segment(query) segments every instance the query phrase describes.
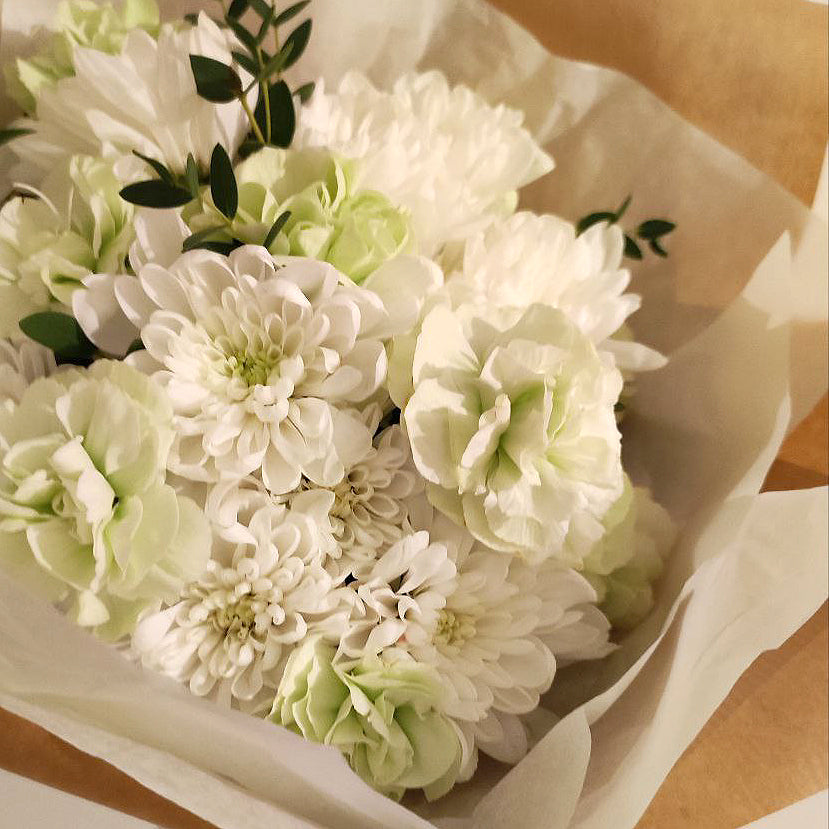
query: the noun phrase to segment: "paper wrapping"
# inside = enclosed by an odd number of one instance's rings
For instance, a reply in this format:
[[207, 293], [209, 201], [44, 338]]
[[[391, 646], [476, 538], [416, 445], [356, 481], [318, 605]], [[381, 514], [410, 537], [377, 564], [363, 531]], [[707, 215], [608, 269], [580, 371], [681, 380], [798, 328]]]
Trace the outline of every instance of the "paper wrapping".
[[[476, 0], [353, 0], [314, 0], [314, 35], [307, 53], [293, 71], [298, 81], [322, 77], [331, 85], [349, 68], [365, 70], [378, 85], [389, 85], [401, 72], [436, 68], [487, 97], [523, 109], [529, 127], [558, 163], [555, 171], [522, 193], [522, 206], [575, 219], [597, 209], [612, 208], [631, 192], [630, 223], [658, 214], [677, 222], [668, 261], [653, 257], [633, 266], [633, 289], [645, 299], [633, 322], [638, 339], [671, 355], [666, 369], [640, 376], [624, 427], [625, 462], [636, 482], [650, 485], [682, 529], [658, 590], [656, 609], [608, 659], [563, 669], [530, 724], [537, 745], [512, 769], [484, 759], [474, 779], [433, 804], [411, 795], [397, 805], [362, 784], [335, 750], [313, 745], [272, 724], [218, 708], [165, 678], [144, 673], [0, 575], [0, 706], [24, 716], [220, 827], [391, 827], [597, 829], [633, 827], [669, 770], [746, 668], [764, 650], [778, 646], [810, 617], [827, 596], [827, 489], [757, 494], [786, 434], [826, 391], [827, 224], [773, 181], [687, 123], [637, 83], [615, 72], [553, 57], [511, 20]], [[47, 22], [58, 0], [4, 0], [1, 56], [17, 55], [34, 23]], [[173, 15], [200, 5], [167, 0], [163, 12]]]

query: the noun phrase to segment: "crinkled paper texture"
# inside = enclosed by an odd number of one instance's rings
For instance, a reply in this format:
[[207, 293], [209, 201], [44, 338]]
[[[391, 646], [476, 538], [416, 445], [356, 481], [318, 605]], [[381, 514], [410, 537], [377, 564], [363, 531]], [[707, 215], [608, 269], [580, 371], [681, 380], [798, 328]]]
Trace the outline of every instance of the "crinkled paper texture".
[[[217, 708], [164, 678], [145, 675], [0, 576], [0, 705], [34, 721], [221, 827], [389, 827], [596, 829], [633, 827], [675, 761], [758, 653], [779, 646], [822, 604], [827, 594], [827, 489], [757, 494], [787, 430], [812, 408], [826, 386], [826, 224], [771, 180], [682, 120], [641, 86], [620, 74], [552, 57], [516, 24], [476, 0], [314, 0], [314, 35], [306, 57], [292, 71], [304, 81], [322, 74], [330, 84], [349, 68], [362, 69], [384, 86], [405, 70], [438, 68], [488, 97], [522, 108], [533, 132], [557, 161], [557, 170], [524, 193], [524, 205], [574, 219], [635, 193], [631, 220], [666, 214], [678, 223], [667, 262], [652, 257], [636, 267], [633, 286], [645, 299], [633, 322], [639, 339], [671, 354], [667, 368], [642, 377], [625, 426], [625, 458], [636, 482], [649, 484], [682, 526], [680, 540], [659, 588], [657, 609], [610, 658], [564, 670], [532, 721], [538, 743], [513, 770], [484, 760], [475, 778], [433, 805], [414, 797], [398, 806], [363, 785], [334, 750], [314, 746], [271, 724]], [[4, 0], [3, 59], [17, 52], [33, 22], [47, 19], [57, 0]], [[199, 4], [162, 1], [168, 15]]]

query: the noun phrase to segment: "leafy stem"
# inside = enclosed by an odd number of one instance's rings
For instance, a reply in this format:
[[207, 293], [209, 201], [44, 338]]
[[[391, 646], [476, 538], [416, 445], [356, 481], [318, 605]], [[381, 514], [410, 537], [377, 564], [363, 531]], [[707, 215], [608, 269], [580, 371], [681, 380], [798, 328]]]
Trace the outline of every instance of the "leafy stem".
[[[253, 132], [259, 142], [263, 145], [269, 143], [265, 138], [256, 120], [254, 113], [251, 109], [247, 101], [246, 96], [243, 95], [239, 100], [249, 120]], [[270, 117], [270, 107], [266, 107], [269, 119]]]
[[[668, 252], [662, 245], [661, 240], [673, 231], [676, 227], [675, 223], [665, 219], [654, 218], [643, 221], [633, 232], [624, 234], [624, 255], [629, 258], [640, 261], [643, 257], [642, 248], [633, 235], [641, 242], [646, 242], [654, 253], [664, 258], [668, 256]], [[603, 221], [612, 224], [618, 223], [626, 212], [632, 200], [632, 196], [628, 195], [615, 211], [598, 211], [584, 216], [577, 224], [576, 231], [579, 236], [595, 224]]]

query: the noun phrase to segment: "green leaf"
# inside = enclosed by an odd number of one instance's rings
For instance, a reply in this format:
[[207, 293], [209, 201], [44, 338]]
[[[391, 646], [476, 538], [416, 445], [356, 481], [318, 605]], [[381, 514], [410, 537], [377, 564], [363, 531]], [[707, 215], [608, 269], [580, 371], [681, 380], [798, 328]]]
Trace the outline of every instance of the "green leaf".
[[184, 240], [182, 247], [182, 252], [186, 252], [197, 248], [213, 234], [226, 229], [222, 226], [214, 226], [195, 233]]
[[174, 185], [170, 185], [161, 180], [155, 179], [129, 184], [120, 191], [120, 195], [125, 201], [139, 206], [162, 209], [178, 207], [188, 203], [192, 198], [190, 191]]
[[255, 39], [255, 42], [257, 46], [263, 42], [268, 33], [270, 27], [275, 15], [275, 7], [272, 6], [268, 14], [263, 17], [261, 25]]
[[312, 97], [315, 87], [315, 82], [309, 82], [295, 89], [293, 94], [298, 97], [301, 103], [305, 103]]
[[96, 347], [90, 342], [77, 322], [71, 315], [48, 311], [33, 314], [19, 321], [19, 327], [29, 338], [54, 351], [57, 362], [89, 363], [97, 353]]
[[141, 338], [139, 336], [130, 344], [128, 348], [125, 356], [129, 356], [131, 354], [144, 349], [145, 347]]
[[638, 236], [642, 239], [649, 240], [657, 239], [673, 231], [676, 227], [675, 223], [661, 219], [651, 219], [640, 224], [636, 231]]
[[275, 26], [279, 26], [285, 23], [294, 17], [306, 8], [309, 4], [311, 0], [302, 0], [290, 6], [280, 13], [273, 22]]
[[232, 55], [239, 65], [251, 74], [255, 76], [260, 71], [260, 67], [255, 60], [246, 54], [238, 51], [232, 51]]
[[200, 186], [198, 166], [192, 153], [188, 153], [185, 171], [185, 179], [187, 187], [193, 199], [199, 198], [200, 192]]
[[277, 218], [269, 230], [263, 242], [263, 247], [269, 248], [291, 216], [291, 211], [285, 211]]
[[[268, 90], [268, 99], [271, 115], [271, 145], [286, 148], [290, 146], [296, 127], [296, 117], [291, 92], [285, 81], [280, 80], [270, 86]], [[255, 111], [255, 117], [257, 122], [264, 135], [266, 132], [265, 99], [261, 96]]]
[[617, 222], [623, 217], [627, 210], [630, 204], [633, 196], [629, 194], [620, 206], [615, 213], [615, 219]]
[[248, 5], [262, 18], [269, 14], [272, 4], [263, 0], [248, 0]]
[[283, 46], [280, 52], [284, 52], [290, 47], [285, 61], [282, 66], [282, 70], [292, 66], [300, 58], [308, 43], [310, 36], [312, 26], [312, 22], [309, 18], [301, 24], [287, 37]]
[[666, 258], [668, 257], [668, 253], [661, 245], [657, 239], [652, 239], [649, 241], [649, 245], [652, 251], [661, 257]]
[[636, 260], [641, 260], [643, 256], [641, 249], [635, 241], [630, 236], [626, 235], [625, 236], [624, 255], [629, 258]]
[[185, 14], [183, 19], [192, 26], [196, 26], [198, 23], [198, 17], [199, 17], [198, 13], [189, 13]]
[[193, 246], [192, 250], [198, 249], [202, 249], [221, 254], [226, 256], [242, 245], [237, 241], [231, 242], [207, 241], [203, 241], [200, 243]]
[[137, 151], [133, 150], [133, 154], [149, 165], [159, 176], [166, 184], [173, 186], [174, 184], [174, 179], [172, 174], [166, 166], [156, 160], [142, 154]]
[[233, 219], [237, 211], [238, 205], [238, 190], [231, 161], [226, 151], [220, 144], [216, 144], [211, 157], [210, 170], [210, 188], [213, 201], [218, 210], [229, 219]]
[[202, 98], [215, 103], [225, 103], [233, 100], [241, 94], [242, 90], [241, 80], [233, 68], [209, 57], [190, 54], [190, 62], [198, 93]]
[[233, 0], [228, 9], [226, 16], [228, 18], [233, 18], [237, 19], [242, 16], [249, 6], [248, 0]]
[[229, 26], [243, 45], [247, 47], [251, 54], [255, 54], [257, 43], [256, 38], [247, 29], [244, 25], [233, 18], [229, 17], [227, 21]]
[[592, 226], [600, 222], [605, 221], [612, 223], [616, 221], [616, 214], [605, 211], [600, 211], [588, 215], [584, 217], [578, 222], [576, 230], [578, 236]]
[[263, 67], [257, 74], [254, 81], [251, 86], [268, 79], [275, 74], [281, 71], [287, 64], [287, 62], [291, 55], [293, 47], [291, 44], [286, 43], [275, 56], [266, 61]]
[[9, 128], [7, 129], [0, 130], [0, 146], [9, 142], [19, 137], [30, 134], [34, 134], [35, 130], [28, 128]]

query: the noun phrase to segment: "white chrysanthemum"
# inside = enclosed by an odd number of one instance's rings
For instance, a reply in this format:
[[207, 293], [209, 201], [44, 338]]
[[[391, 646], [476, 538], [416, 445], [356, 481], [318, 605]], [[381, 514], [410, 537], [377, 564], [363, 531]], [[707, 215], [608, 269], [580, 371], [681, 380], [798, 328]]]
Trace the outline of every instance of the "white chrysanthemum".
[[465, 245], [461, 269], [448, 279], [447, 285], [455, 306], [468, 302], [478, 307], [514, 307], [517, 313], [536, 302], [561, 309], [596, 346], [613, 351], [621, 368], [656, 368], [665, 363], [661, 355], [640, 344], [608, 341], [642, 302], [638, 295], [623, 293], [630, 282], [630, 272], [622, 267], [624, 236], [618, 225], [596, 224], [578, 237], [571, 223], [552, 215], [537, 215], [527, 212], [520, 212], [469, 239]]
[[35, 131], [13, 142], [12, 149], [22, 162], [44, 173], [67, 155], [83, 154], [116, 160], [128, 158], [134, 150], [164, 163], [172, 170], [183, 173], [188, 153], [192, 152], [202, 169], [207, 169], [214, 146], [220, 142], [232, 156], [249, 129], [249, 122], [239, 101], [216, 105], [198, 96], [190, 64], [190, 54], [203, 55], [229, 64], [237, 41], [229, 31], [221, 29], [203, 12], [196, 26], [164, 26], [157, 40], [139, 28], [127, 34], [121, 52], [114, 56], [94, 49], [77, 47], [74, 52], [74, 76], [58, 80], [53, 86], [41, 90], [37, 108], [37, 120], [23, 120], [18, 124]]
[[442, 305], [429, 312], [418, 338], [413, 357], [413, 393], [403, 413], [416, 466], [429, 483], [427, 490], [431, 502], [492, 549], [512, 552], [536, 562], [551, 556], [564, 563], [577, 565], [604, 532], [600, 520], [623, 489], [619, 434], [613, 415], [623, 379], [609, 357], [604, 359], [560, 310], [532, 304], [513, 325], [500, 328], [467, 308], [454, 313]]
[[428, 642], [438, 622], [439, 614], [456, 585], [456, 568], [444, 544], [430, 542], [429, 532], [421, 531], [406, 536], [394, 544], [373, 565], [369, 563], [351, 586], [354, 591], [351, 619], [346, 632], [340, 640], [340, 652], [350, 657], [358, 657], [364, 653], [375, 653], [394, 645], [422, 645]]
[[243, 529], [242, 537], [230, 542], [218, 531], [213, 556], [201, 578], [185, 586], [180, 602], [140, 622], [133, 638], [133, 646], [145, 665], [188, 684], [191, 691], [200, 696], [210, 695], [226, 705], [233, 704], [250, 711], [260, 711], [272, 703], [287, 657], [294, 645], [305, 638], [310, 624], [327, 616], [339, 601], [332, 580], [322, 566], [323, 558], [314, 519], [273, 503], [264, 493], [249, 492], [245, 504], [237, 503], [239, 510], [237, 529]]
[[53, 352], [39, 344], [25, 339], [17, 343], [12, 343], [6, 340], [0, 340], [0, 407], [11, 412], [15, 405], [19, 404], [28, 386], [36, 380], [50, 375], [56, 368]]
[[[392, 425], [378, 434], [364, 455], [346, 470], [344, 478], [329, 490], [331, 498], [328, 516], [335, 546], [331, 556], [338, 560], [337, 569], [347, 575], [375, 560], [380, 552], [405, 535], [408, 516], [407, 501], [423, 491], [423, 480], [413, 465], [408, 440], [398, 425]], [[290, 497], [293, 505], [298, 498], [307, 499], [309, 494], [321, 491], [307, 483], [310, 488]], [[373, 417], [367, 425], [371, 433], [376, 432], [379, 417]]]
[[481, 96], [464, 86], [450, 87], [443, 75], [435, 71], [422, 74], [408, 74], [399, 79], [390, 93], [377, 90], [365, 76], [351, 71], [342, 79], [336, 92], [327, 93], [320, 82], [314, 95], [301, 112], [295, 142], [296, 147], [325, 147], [343, 156], [361, 161], [358, 186], [383, 192], [394, 203], [409, 209], [421, 252], [430, 255], [444, 242], [463, 238], [514, 210], [517, 189], [552, 169], [552, 160], [539, 148], [522, 124], [523, 114], [502, 105], [491, 107]]
[[609, 653], [607, 620], [595, 608], [596, 592], [580, 574], [549, 561], [534, 568], [512, 557], [489, 550], [443, 516], [436, 514], [430, 521], [430, 537], [445, 545], [458, 569], [454, 590], [448, 594], [427, 642], [407, 646], [417, 660], [434, 666], [447, 690], [446, 713], [455, 720], [469, 742], [465, 777], [475, 765], [473, 746], [504, 762], [517, 762], [527, 751], [527, 737], [518, 717], [535, 709], [553, 680], [558, 660], [596, 659]]
[[135, 277], [121, 277], [115, 288], [125, 312], [139, 328], [147, 353], [135, 355], [166, 389], [176, 411], [176, 440], [170, 462], [172, 471], [197, 480], [217, 480], [220, 474], [241, 477], [261, 468], [263, 483], [274, 493], [288, 493], [298, 486], [303, 476], [321, 486], [333, 486], [343, 478], [345, 467], [367, 450], [372, 436], [349, 408], [373, 395], [385, 377], [386, 359], [382, 342], [371, 335], [371, 326], [381, 324], [386, 315], [378, 297], [342, 278], [330, 265], [300, 258], [278, 268], [265, 248], [249, 246], [237, 249], [228, 257], [204, 251], [185, 253], [168, 269], [149, 264]]

